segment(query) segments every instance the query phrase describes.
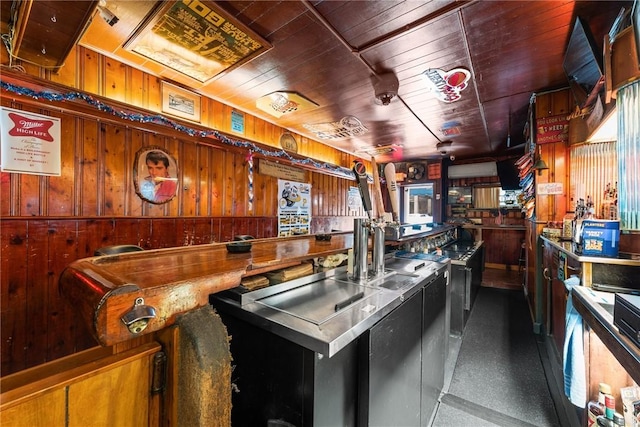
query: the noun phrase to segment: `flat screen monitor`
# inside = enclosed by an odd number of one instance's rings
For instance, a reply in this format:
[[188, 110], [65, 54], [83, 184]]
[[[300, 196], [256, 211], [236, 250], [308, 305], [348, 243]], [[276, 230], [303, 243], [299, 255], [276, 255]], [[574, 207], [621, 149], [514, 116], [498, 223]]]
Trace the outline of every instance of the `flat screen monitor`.
[[500, 180], [501, 188], [504, 190], [516, 190], [520, 189], [520, 184], [519, 170], [515, 164], [515, 160], [510, 159], [506, 160], [497, 162], [497, 172]]

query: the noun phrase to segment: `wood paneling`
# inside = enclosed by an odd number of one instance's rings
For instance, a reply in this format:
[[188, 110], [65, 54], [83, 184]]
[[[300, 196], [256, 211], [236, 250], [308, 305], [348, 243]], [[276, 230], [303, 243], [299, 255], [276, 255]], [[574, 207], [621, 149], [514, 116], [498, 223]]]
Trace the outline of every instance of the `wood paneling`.
[[[62, 270], [74, 260], [90, 256], [100, 247], [119, 244], [135, 244], [147, 249], [199, 244], [232, 240], [236, 234], [251, 234], [258, 238], [277, 236], [277, 179], [254, 172], [254, 191], [253, 210], [248, 209], [248, 150], [219, 143], [211, 138], [198, 138], [153, 124], [148, 125], [118, 119], [82, 103], [62, 103], [61, 108], [55, 103], [16, 96], [8, 97], [2, 91], [0, 101], [2, 106], [61, 118], [61, 144], [62, 174], [58, 177], [5, 173], [0, 174], [0, 246], [2, 254], [1, 326], [2, 341], [0, 357], [2, 376], [97, 345], [83, 324], [76, 319], [74, 309], [58, 294], [58, 280]], [[78, 47], [55, 81], [101, 96], [132, 103], [131, 112], [138, 106], [161, 112], [160, 80], [84, 48]], [[153, 205], [138, 198], [133, 182], [133, 166], [138, 149], [150, 146], [161, 146], [177, 160], [180, 184], [177, 196], [167, 204]], [[347, 178], [328, 175], [322, 171], [308, 171], [308, 182], [312, 183], [312, 231], [351, 230], [354, 218], [365, 214], [362, 210], [349, 212], [345, 207], [348, 187], [356, 184]], [[233, 136], [234, 141], [248, 138], [265, 146], [279, 147], [278, 139], [283, 129], [257, 118], [245, 115], [247, 127], [245, 136]], [[349, 167], [354, 157], [312, 141], [302, 142], [299, 136], [300, 154], [314, 153], [314, 160]], [[203, 124], [229, 133], [231, 108], [211, 99], [203, 98]], [[33, 76], [52, 75], [34, 67], [26, 71]], [[74, 90], [58, 86], [52, 82], [58, 92]], [[48, 83], [39, 79], [36, 83], [46, 87]], [[77, 77], [68, 70], [77, 70]], [[254, 161], [261, 155], [254, 152]]]
[[[93, 349], [8, 376], [3, 377], [0, 385], [2, 389], [0, 416], [3, 426], [63, 426], [110, 425], [128, 426], [159, 425], [152, 423], [148, 423], [148, 419], [158, 419], [158, 413], [151, 418], [150, 410], [160, 410], [154, 403], [155, 399], [150, 395], [151, 361], [154, 355], [162, 349], [158, 343], [151, 342], [114, 355], [111, 347]], [[111, 399], [113, 394], [119, 395], [120, 399]]]

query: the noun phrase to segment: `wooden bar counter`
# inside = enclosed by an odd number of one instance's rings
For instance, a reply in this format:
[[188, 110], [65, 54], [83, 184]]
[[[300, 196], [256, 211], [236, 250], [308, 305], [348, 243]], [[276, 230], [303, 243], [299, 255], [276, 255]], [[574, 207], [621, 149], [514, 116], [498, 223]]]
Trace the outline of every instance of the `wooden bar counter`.
[[[252, 239], [252, 250], [247, 253], [229, 253], [226, 248], [226, 243], [222, 243], [162, 249], [80, 259], [70, 264], [63, 272], [60, 279], [60, 289], [62, 294], [77, 310], [101, 345], [110, 345], [165, 328], [175, 322], [176, 316], [208, 304], [210, 294], [238, 286], [242, 278], [294, 265], [313, 258], [345, 252], [353, 246], [353, 234], [333, 234], [330, 241], [317, 241], [314, 236], [297, 236], [289, 238]], [[125, 319], [130, 323], [128, 327], [125, 323]]]

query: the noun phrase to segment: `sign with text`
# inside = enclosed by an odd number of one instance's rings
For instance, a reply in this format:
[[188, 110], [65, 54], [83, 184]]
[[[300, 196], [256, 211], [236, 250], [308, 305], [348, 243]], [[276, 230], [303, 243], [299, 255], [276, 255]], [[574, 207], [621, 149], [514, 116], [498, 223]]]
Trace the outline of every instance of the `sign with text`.
[[569, 133], [569, 121], [567, 115], [559, 115], [557, 116], [545, 117], [536, 119], [536, 130], [537, 128], [536, 141], [537, 144], [543, 144], [561, 142], [567, 142]]
[[231, 112], [231, 130], [237, 133], [244, 134], [244, 114], [235, 110]]
[[271, 44], [225, 11], [213, 1], [205, 1], [181, 0], [183, 1], [160, 2], [158, 7], [149, 15], [125, 44], [126, 49], [163, 65], [201, 82], [205, 82], [256, 57], [271, 48]]
[[359, 189], [360, 188], [351, 186], [348, 191], [348, 200], [347, 204], [349, 211], [353, 211], [358, 210], [362, 207], [362, 201]]
[[279, 179], [278, 182], [278, 236], [283, 237], [295, 235], [310, 234], [311, 216], [311, 184]]
[[294, 181], [304, 182], [306, 179], [306, 171], [294, 167], [267, 160], [260, 159], [258, 165], [258, 172], [261, 174]]
[[1, 158], [0, 170], [7, 172], [13, 172], [40, 175], [61, 176], [61, 156], [60, 119], [42, 115], [6, 108], [0, 108]]
[[564, 193], [563, 188], [563, 182], [552, 182], [550, 183], [538, 183], [537, 188], [537, 193], [540, 195], [558, 195]]

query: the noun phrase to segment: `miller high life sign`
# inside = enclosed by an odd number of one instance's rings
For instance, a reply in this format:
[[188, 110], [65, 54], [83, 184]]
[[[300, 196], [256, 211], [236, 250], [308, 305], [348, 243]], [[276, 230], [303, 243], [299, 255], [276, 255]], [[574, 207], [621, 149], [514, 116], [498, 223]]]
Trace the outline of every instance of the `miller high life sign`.
[[5, 172], [12, 172], [42, 175], [61, 176], [61, 168], [60, 119], [52, 117], [6, 108], [0, 108], [0, 118], [1, 148], [0, 168]]

